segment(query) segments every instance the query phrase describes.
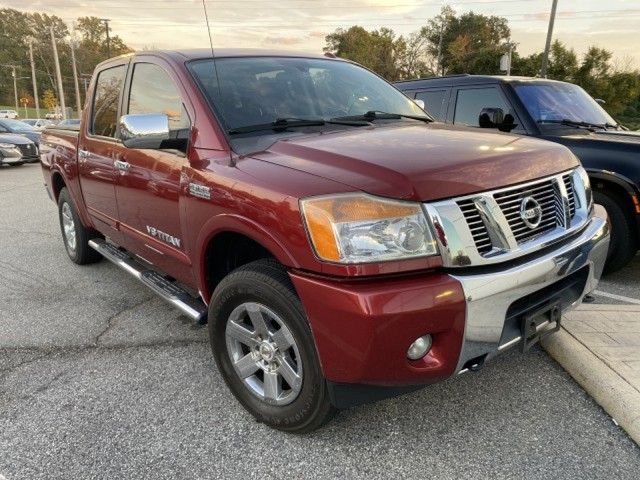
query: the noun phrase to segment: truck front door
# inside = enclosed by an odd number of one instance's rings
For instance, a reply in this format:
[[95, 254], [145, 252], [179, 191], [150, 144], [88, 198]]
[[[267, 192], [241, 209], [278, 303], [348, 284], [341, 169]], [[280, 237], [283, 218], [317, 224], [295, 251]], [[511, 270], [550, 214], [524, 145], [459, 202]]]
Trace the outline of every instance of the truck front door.
[[[184, 167], [189, 166], [185, 151], [171, 149], [129, 149], [120, 144], [115, 153], [116, 167], [118, 171], [116, 186], [120, 226], [125, 237], [124, 246], [171, 275], [183, 281], [189, 280], [191, 273], [190, 264], [186, 253], [180, 221], [181, 175]], [[176, 83], [166, 69], [156, 64], [138, 60], [132, 66], [122, 104], [124, 114], [164, 113], [168, 116], [171, 135], [188, 137], [190, 120], [184, 106], [182, 97]]]

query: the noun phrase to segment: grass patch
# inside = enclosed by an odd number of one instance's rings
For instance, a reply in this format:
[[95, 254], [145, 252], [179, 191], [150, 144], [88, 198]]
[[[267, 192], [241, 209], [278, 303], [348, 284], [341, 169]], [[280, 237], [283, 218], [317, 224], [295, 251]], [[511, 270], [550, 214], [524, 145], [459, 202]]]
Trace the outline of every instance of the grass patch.
[[636, 131], [640, 130], [640, 117], [635, 117], [619, 116], [615, 119], [623, 125], [631, 130]]

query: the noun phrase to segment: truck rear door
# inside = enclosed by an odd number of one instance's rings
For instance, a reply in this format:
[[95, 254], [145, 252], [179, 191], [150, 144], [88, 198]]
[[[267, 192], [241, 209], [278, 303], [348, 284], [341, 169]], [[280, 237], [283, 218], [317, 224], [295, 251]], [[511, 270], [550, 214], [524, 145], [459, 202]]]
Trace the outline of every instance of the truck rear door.
[[111, 232], [113, 237], [118, 237], [117, 226], [118, 213], [115, 190], [116, 172], [114, 165], [114, 157], [118, 144], [116, 137], [120, 101], [127, 71], [128, 59], [125, 63], [113, 65], [98, 72], [93, 91], [93, 97], [79, 137], [78, 150], [78, 163], [81, 188], [85, 204], [98, 229], [104, 233]]

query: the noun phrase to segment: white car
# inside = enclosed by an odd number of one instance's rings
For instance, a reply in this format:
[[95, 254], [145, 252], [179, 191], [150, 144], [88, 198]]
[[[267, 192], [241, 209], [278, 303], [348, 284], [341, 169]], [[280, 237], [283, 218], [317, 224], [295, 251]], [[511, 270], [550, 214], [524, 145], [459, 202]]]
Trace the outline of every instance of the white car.
[[0, 110], [0, 118], [3, 118], [14, 119], [18, 118], [18, 113], [14, 110]]
[[23, 122], [28, 124], [32, 126], [34, 129], [38, 130], [42, 130], [48, 126], [50, 126], [55, 125], [53, 121], [46, 119], [24, 119]]

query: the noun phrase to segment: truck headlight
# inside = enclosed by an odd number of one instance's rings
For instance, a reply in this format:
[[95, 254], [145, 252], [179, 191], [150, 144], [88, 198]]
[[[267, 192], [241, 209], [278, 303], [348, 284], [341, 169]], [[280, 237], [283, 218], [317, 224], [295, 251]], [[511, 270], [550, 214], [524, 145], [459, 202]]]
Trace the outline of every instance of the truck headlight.
[[576, 170], [585, 189], [586, 207], [589, 212], [591, 212], [593, 208], [593, 198], [592, 189], [590, 184], [590, 180], [586, 171], [581, 165]]
[[318, 197], [301, 200], [301, 209], [312, 244], [318, 257], [324, 260], [342, 263], [363, 263], [429, 256], [438, 254], [437, 247], [426, 217], [420, 204], [379, 198], [364, 194], [355, 193]]

